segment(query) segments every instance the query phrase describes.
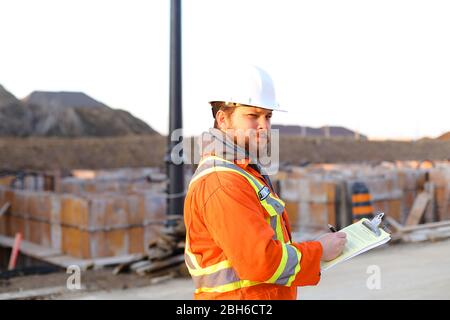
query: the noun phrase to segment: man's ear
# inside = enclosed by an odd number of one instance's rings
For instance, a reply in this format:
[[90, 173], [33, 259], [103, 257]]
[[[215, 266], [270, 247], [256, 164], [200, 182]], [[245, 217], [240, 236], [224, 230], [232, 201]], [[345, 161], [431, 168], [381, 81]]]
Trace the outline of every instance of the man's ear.
[[216, 119], [218, 126], [219, 129], [225, 130], [227, 127], [227, 118], [226, 114], [223, 110], [219, 110], [216, 115]]

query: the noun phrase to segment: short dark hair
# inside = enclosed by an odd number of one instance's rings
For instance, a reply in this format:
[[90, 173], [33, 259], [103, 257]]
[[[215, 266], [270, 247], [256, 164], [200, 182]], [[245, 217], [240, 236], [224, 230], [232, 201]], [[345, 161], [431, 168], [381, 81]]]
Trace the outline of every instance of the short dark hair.
[[216, 118], [217, 112], [219, 111], [223, 111], [229, 117], [232, 115], [235, 110], [235, 107], [231, 106], [228, 106], [226, 103], [222, 102], [213, 102], [211, 103], [212, 107], [212, 114], [215, 120], [214, 121], [214, 128], [218, 129], [218, 124]]

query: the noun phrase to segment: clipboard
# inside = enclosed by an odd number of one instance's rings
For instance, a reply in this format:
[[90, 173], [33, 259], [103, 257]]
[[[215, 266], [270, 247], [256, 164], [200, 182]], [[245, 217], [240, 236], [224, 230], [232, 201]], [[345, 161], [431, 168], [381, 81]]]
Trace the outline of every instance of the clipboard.
[[321, 271], [327, 270], [342, 262], [348, 260], [365, 252], [373, 249], [390, 241], [390, 234], [385, 231], [381, 228], [382, 220], [384, 216], [384, 213], [379, 213], [371, 220], [364, 218], [355, 223], [344, 228], [339, 231], [347, 234], [347, 242], [341, 255], [331, 261], [321, 262]]
[[384, 212], [380, 212], [382, 213], [378, 213], [372, 220], [365, 220], [361, 223], [377, 236], [380, 236], [381, 234], [380, 226], [383, 218], [384, 216]]

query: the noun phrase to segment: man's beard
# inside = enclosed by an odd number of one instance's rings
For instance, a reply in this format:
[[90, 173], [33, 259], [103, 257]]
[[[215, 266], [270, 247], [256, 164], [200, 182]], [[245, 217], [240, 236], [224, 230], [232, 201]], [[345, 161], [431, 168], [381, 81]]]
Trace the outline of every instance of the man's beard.
[[246, 153], [253, 157], [259, 158], [268, 156], [268, 150], [270, 150], [270, 142], [271, 144], [270, 131], [268, 130], [263, 130], [266, 132], [258, 132], [254, 131], [247, 135], [248, 131], [245, 132], [244, 135], [239, 135], [239, 132], [233, 136], [234, 143], [245, 150]]

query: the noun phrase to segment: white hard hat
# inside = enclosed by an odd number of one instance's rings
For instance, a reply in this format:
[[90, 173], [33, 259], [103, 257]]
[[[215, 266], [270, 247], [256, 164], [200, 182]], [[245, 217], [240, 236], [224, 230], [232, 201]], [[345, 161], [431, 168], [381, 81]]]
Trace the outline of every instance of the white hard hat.
[[286, 111], [280, 109], [276, 97], [273, 82], [269, 74], [259, 67], [252, 65], [233, 65], [216, 74], [212, 80], [214, 88], [210, 96], [209, 103], [212, 105], [219, 102], [225, 103], [231, 106], [235, 106], [239, 105], [256, 107], [279, 111]]

